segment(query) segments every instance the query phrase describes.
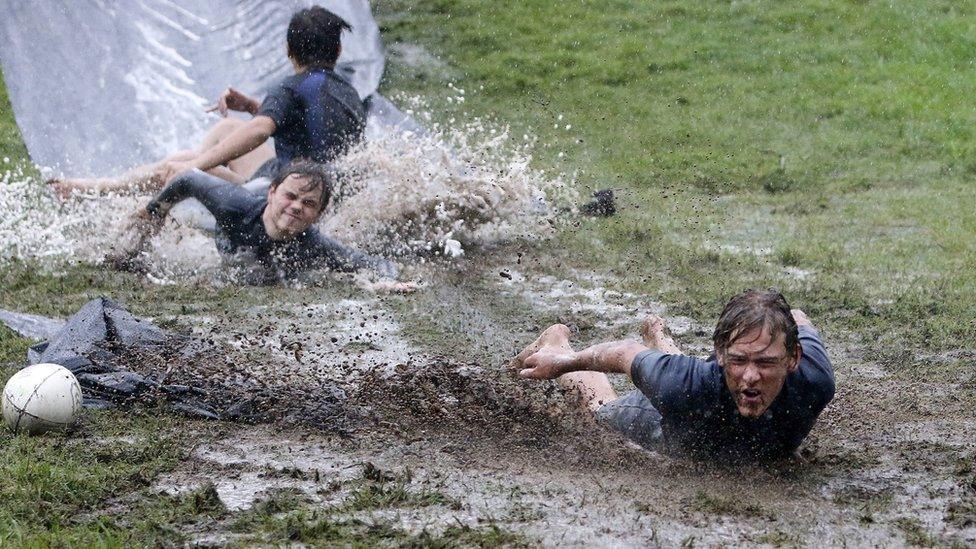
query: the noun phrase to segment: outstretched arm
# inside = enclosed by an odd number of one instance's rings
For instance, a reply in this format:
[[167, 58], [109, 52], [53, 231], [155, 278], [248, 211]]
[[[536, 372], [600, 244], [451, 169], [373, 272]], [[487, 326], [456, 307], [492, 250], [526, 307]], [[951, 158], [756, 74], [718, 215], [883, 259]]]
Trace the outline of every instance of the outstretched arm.
[[145, 206], [130, 216], [129, 223], [117, 246], [106, 260], [122, 269], [129, 269], [133, 267], [133, 259], [142, 251], [150, 237], [158, 232], [171, 208], [178, 203], [189, 198], [196, 198], [218, 219], [227, 217], [227, 210], [232, 208], [235, 202], [232, 198], [233, 194], [246, 192], [226, 181], [199, 171], [192, 171], [182, 174], [168, 185]]
[[162, 189], [145, 207], [146, 212], [158, 219], [163, 219], [174, 205], [189, 198], [197, 199], [216, 217], [221, 218], [222, 208], [227, 205], [229, 197], [243, 191], [231, 183], [200, 171], [195, 170], [182, 173]]
[[396, 279], [399, 273], [395, 264], [385, 259], [367, 254], [363, 252], [344, 245], [316, 231], [311, 244], [311, 248], [308, 252], [312, 260], [323, 264], [331, 270], [342, 272], [349, 272], [363, 270], [370, 270], [375, 272], [382, 278]]
[[382, 258], [370, 255], [346, 246], [316, 231], [311, 249], [307, 251], [311, 261], [320, 263], [333, 270], [343, 272], [366, 270], [376, 272], [382, 280], [368, 281], [359, 281], [365, 289], [376, 292], [410, 293], [417, 289], [417, 284], [413, 282], [401, 282], [396, 280], [399, 274], [397, 266], [392, 262]]
[[618, 373], [630, 376], [632, 363], [638, 354], [648, 349], [645, 345], [632, 341], [617, 341], [598, 344], [574, 353], [568, 344], [569, 329], [565, 326], [557, 324], [547, 329], [541, 336], [514, 359], [513, 367], [519, 369], [520, 377], [531, 379], [553, 379], [567, 373], [582, 371], [590, 371], [606, 373]]

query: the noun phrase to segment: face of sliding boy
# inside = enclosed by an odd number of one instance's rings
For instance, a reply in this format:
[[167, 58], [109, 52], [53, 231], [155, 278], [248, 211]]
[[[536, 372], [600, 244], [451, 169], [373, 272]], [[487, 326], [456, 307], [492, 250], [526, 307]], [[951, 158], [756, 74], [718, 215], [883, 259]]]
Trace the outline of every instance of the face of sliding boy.
[[750, 418], [757, 418], [765, 412], [779, 394], [789, 373], [796, 371], [799, 358], [799, 345], [796, 353], [791, 354], [787, 351], [784, 333], [771, 334], [767, 326], [762, 326], [735, 338], [732, 344], [718, 356], [724, 371], [725, 381], [742, 416]]
[[280, 184], [268, 190], [268, 203], [262, 218], [269, 236], [274, 240], [285, 240], [296, 236], [304, 232], [318, 220], [324, 207], [322, 200], [323, 195], [321, 184], [309, 181], [301, 175], [290, 174]]

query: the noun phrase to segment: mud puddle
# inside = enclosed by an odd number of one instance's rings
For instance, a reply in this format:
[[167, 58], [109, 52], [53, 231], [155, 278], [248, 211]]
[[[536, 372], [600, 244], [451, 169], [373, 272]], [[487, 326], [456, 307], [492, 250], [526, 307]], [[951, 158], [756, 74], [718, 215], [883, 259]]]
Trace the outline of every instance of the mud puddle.
[[[544, 545], [646, 546], [703, 545], [880, 545], [976, 543], [970, 510], [976, 499], [971, 467], [976, 429], [966, 402], [951, 400], [957, 389], [940, 383], [901, 383], [841, 334], [825, 334], [837, 368], [838, 396], [822, 416], [805, 446], [802, 460], [766, 468], [703, 465], [635, 450], [576, 410], [553, 385], [523, 383], [508, 376], [502, 367], [507, 358], [563, 306], [591, 319], [586, 337], [596, 339], [635, 334], [644, 313], [667, 311], [644, 297], [612, 291], [615, 281], [578, 273], [561, 276], [510, 271], [511, 279], [497, 274], [504, 266], [487, 262], [440, 275], [425, 293], [392, 300], [341, 297], [328, 305], [290, 304], [241, 311], [240, 331], [260, 334], [261, 317], [278, 319], [278, 328], [248, 342], [309, 379], [337, 379], [347, 388], [349, 401], [368, 409], [368, 421], [343, 438], [300, 426], [233, 427], [230, 435], [197, 448], [187, 466], [158, 481], [158, 490], [175, 494], [212, 481], [220, 498], [233, 514], [243, 513], [285, 490], [300, 494], [304, 506], [391, 524], [406, 531], [439, 531], [453, 524], [491, 524]], [[361, 493], [373, 466], [394, 480], [384, 480], [413, 495], [396, 504], [361, 505]], [[690, 352], [707, 348], [709, 329], [683, 320], [670, 326]], [[358, 369], [350, 366], [344, 344], [368, 336], [377, 349], [365, 350]], [[318, 342], [323, 350], [294, 356], [288, 335]], [[682, 333], [681, 322], [693, 326]]]

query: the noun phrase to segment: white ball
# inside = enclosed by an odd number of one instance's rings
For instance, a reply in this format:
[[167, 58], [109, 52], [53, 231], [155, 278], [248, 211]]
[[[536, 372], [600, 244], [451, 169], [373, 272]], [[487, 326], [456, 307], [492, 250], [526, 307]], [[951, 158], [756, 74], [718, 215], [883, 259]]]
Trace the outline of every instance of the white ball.
[[38, 434], [53, 430], [65, 430], [75, 422], [82, 408], [82, 392], [78, 380], [68, 369], [56, 364], [43, 363], [26, 367], [15, 374], [9, 379], [4, 389], [2, 411], [5, 424], [15, 432], [25, 432], [31, 434]]

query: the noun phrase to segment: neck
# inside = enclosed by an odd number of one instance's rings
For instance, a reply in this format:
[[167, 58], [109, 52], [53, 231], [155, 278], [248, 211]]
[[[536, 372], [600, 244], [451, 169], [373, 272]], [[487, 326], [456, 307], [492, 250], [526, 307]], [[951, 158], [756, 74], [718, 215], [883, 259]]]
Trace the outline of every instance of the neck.
[[325, 69], [330, 70], [334, 70], [335, 64], [327, 65], [323, 64], [313, 65], [299, 65], [295, 64], [295, 70], [296, 74], [303, 74], [313, 70], [320, 70]]

